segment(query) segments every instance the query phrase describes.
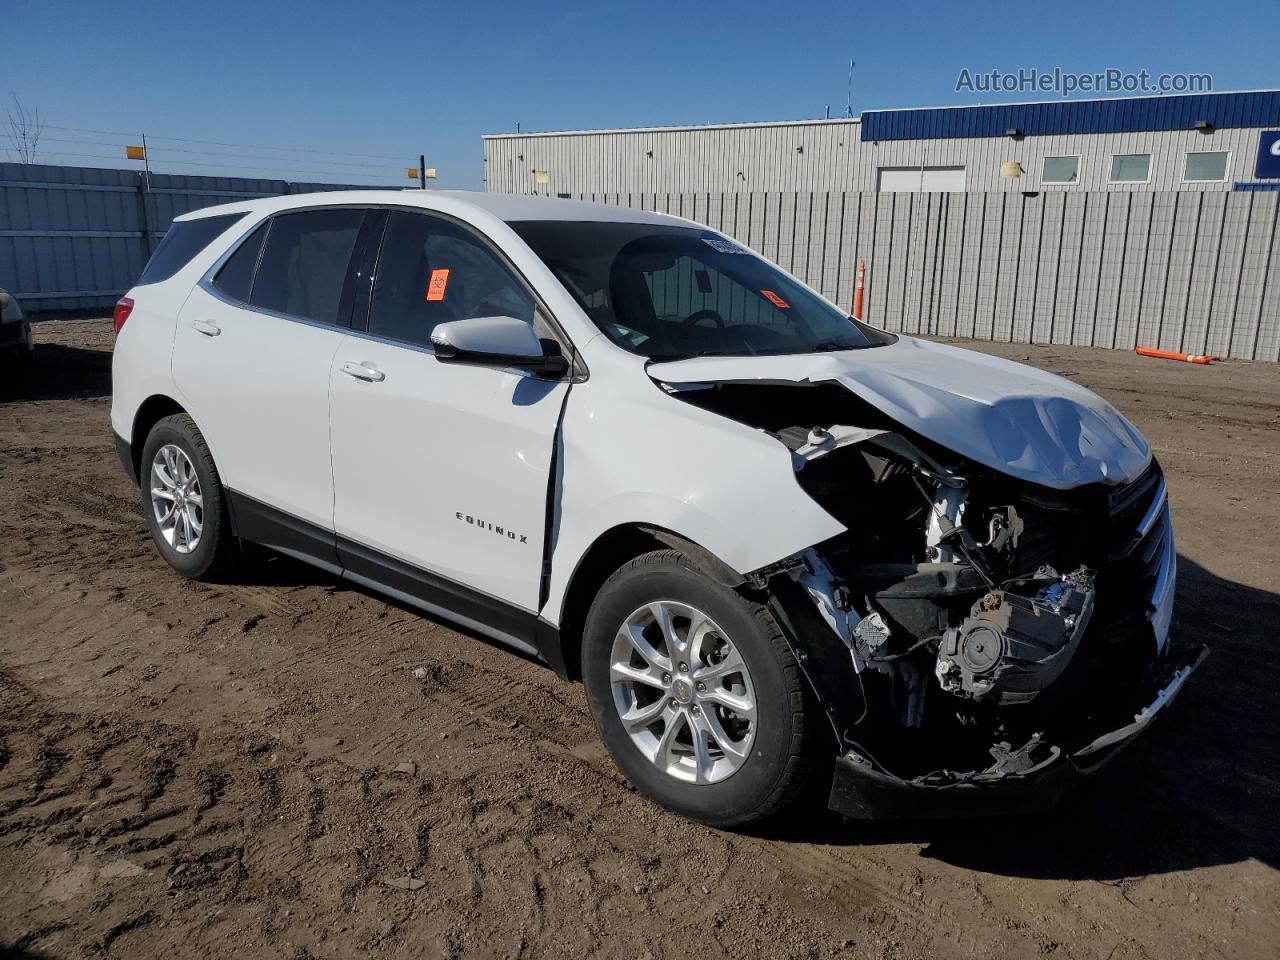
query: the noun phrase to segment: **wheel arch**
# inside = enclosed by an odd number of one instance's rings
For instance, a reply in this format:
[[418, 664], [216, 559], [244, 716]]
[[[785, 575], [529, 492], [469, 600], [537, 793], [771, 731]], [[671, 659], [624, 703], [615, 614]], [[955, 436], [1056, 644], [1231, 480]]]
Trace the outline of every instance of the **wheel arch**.
[[747, 583], [746, 577], [702, 546], [672, 530], [650, 524], [636, 522], [617, 525], [602, 533], [580, 557], [570, 577], [561, 609], [559, 628], [560, 661], [565, 678], [575, 681], [582, 680], [581, 662], [583, 629], [593, 600], [609, 577], [629, 561], [651, 551], [669, 548], [678, 550], [690, 559], [699, 572], [724, 585], [736, 589]]
[[188, 412], [176, 399], [164, 394], [153, 394], [145, 399], [139, 406], [134, 416], [130, 437], [130, 453], [133, 479], [141, 484], [141, 460], [144, 446], [148, 436], [157, 422], [167, 416]]

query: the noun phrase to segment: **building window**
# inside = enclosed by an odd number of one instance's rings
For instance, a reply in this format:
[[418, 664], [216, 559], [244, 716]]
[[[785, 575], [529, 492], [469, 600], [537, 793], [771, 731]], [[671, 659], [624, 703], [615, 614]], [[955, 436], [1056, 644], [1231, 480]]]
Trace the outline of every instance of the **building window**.
[[1188, 152], [1186, 156], [1183, 180], [1187, 182], [1218, 182], [1227, 180], [1227, 174], [1229, 154], [1225, 152]]
[[1080, 156], [1054, 156], [1056, 157], [1044, 157], [1041, 181], [1046, 184], [1055, 183], [1064, 184], [1075, 183], [1078, 178]]
[[963, 192], [966, 188], [965, 168], [961, 166], [951, 167], [918, 167], [878, 167], [877, 176], [878, 192]]
[[1112, 155], [1111, 182], [1127, 182], [1144, 183], [1149, 180], [1150, 168], [1150, 154], [1133, 154], [1129, 155]]

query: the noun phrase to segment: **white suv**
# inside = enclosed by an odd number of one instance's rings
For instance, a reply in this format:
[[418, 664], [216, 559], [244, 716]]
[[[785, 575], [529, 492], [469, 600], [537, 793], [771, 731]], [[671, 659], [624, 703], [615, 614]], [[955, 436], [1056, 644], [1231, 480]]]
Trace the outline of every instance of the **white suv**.
[[182, 575], [209, 579], [224, 573], [244, 540], [264, 545], [491, 637], [583, 682], [602, 738], [631, 782], [666, 807], [715, 825], [743, 824], [778, 811], [812, 784], [827, 788], [830, 807], [857, 818], [1046, 807], [1144, 726], [1181, 686], [1204, 651], [1169, 649], [1175, 558], [1163, 478], [1142, 436], [1109, 405], [1082, 387], [1022, 365], [870, 328], [736, 241], [682, 218], [565, 200], [466, 193], [353, 192], [254, 200], [180, 216], [117, 312], [112, 422], [125, 468], [140, 485], [157, 550]]

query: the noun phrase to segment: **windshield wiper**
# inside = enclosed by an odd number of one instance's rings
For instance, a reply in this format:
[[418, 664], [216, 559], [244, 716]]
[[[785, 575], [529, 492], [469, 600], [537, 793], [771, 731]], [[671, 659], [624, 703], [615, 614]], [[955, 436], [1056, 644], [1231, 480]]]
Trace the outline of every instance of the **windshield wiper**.
[[835, 352], [858, 348], [854, 345], [846, 344], [841, 344], [834, 341], [822, 341], [815, 345], [812, 352]]

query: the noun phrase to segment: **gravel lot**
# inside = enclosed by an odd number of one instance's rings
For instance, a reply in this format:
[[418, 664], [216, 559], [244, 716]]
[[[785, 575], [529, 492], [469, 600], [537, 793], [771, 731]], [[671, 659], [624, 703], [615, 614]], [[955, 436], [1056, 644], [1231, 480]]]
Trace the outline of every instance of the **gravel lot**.
[[188, 584], [169, 571], [148, 543], [137, 494], [121, 474], [109, 433], [109, 321], [39, 323], [29, 377], [0, 372], [0, 955], [165, 957], [681, 957], [1277, 957], [1280, 953], [1280, 547], [1280, 368], [1236, 363], [1196, 367], [1101, 350], [976, 344], [1071, 377], [1107, 395], [1146, 432], [1165, 465], [1175, 510], [1181, 574], [1175, 633], [1210, 641], [1214, 653], [1168, 715], [1097, 781], [1050, 817], [874, 826], [815, 815], [756, 837], [721, 833], [668, 815], [629, 790], [599, 746], [580, 691], [530, 662], [288, 560], [259, 557], [235, 585]]

